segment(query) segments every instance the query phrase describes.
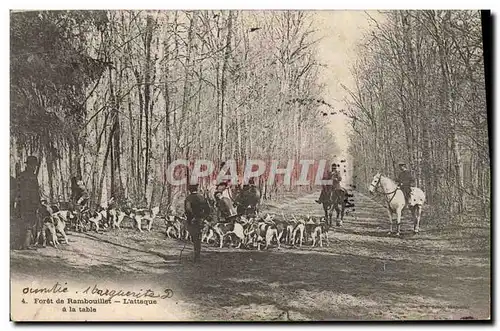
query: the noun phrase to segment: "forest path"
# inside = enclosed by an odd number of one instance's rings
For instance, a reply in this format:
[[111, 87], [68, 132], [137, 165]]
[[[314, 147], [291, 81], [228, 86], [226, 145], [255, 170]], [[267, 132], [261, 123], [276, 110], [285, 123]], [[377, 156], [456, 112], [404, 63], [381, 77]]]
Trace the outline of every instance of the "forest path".
[[[172, 298], [160, 300], [158, 305], [139, 306], [135, 315], [125, 308], [121, 314], [115, 307], [109, 318], [159, 320], [361, 320], [489, 318], [490, 314], [490, 227], [463, 226], [438, 230], [423, 213], [420, 235], [413, 235], [407, 213], [403, 216], [402, 237], [388, 236], [387, 213], [378, 203], [359, 193], [354, 193], [356, 209], [347, 214], [342, 228], [333, 228], [329, 234], [329, 245], [322, 248], [311, 248], [309, 243], [300, 248], [285, 247], [279, 250], [275, 247], [265, 251], [225, 248], [221, 249], [204, 244], [202, 248], [202, 264], [196, 265], [191, 262], [192, 246], [177, 240], [165, 238], [164, 225], [158, 222], [150, 233], [128, 228], [101, 233], [70, 233], [70, 246], [62, 244], [60, 249], [42, 248], [35, 251], [11, 251], [11, 273], [13, 281], [41, 285], [53, 280], [66, 281], [73, 287], [101, 286], [115, 289], [134, 290], [150, 288], [157, 292], [169, 287], [175, 292]], [[314, 202], [319, 192], [296, 198], [289, 198], [263, 207], [264, 212], [322, 215], [322, 207]], [[97, 319], [95, 313], [87, 313], [87, 320]], [[58, 319], [71, 318], [62, 314]], [[99, 307], [101, 312], [108, 308]]]

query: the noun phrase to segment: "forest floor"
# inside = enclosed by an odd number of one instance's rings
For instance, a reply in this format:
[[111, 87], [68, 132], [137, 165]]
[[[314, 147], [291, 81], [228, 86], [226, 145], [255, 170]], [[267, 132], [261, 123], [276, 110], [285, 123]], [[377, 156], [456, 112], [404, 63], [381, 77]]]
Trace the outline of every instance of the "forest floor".
[[[202, 264], [191, 263], [192, 245], [186, 245], [180, 258], [183, 242], [165, 237], [164, 225], [158, 222], [149, 234], [128, 228], [101, 233], [70, 233], [70, 245], [62, 244], [59, 249], [49, 247], [31, 251], [11, 251], [11, 278], [16, 281], [45, 279], [72, 280], [87, 284], [102, 284], [129, 289], [131, 285], [152, 288], [167, 287], [175, 291], [168, 308], [135, 319], [200, 320], [234, 321], [249, 320], [346, 320], [490, 319], [490, 222], [481, 225], [464, 222], [459, 225], [438, 228], [423, 213], [420, 235], [412, 234], [408, 214], [404, 214], [401, 237], [389, 236], [387, 214], [380, 204], [361, 194], [355, 193], [356, 211], [346, 216], [343, 228], [333, 228], [329, 234], [329, 245], [322, 248], [311, 248], [309, 243], [301, 248], [281, 247], [262, 251], [226, 248], [221, 249], [204, 244], [202, 248]], [[323, 209], [313, 201], [319, 196], [317, 192], [300, 197], [289, 197], [277, 203], [266, 205], [266, 211], [302, 214], [321, 215]]]

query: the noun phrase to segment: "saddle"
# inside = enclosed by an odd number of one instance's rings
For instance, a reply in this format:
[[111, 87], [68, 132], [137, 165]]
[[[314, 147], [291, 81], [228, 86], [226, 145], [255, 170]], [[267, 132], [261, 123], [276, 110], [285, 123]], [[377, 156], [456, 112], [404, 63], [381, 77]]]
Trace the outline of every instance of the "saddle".
[[347, 190], [341, 187], [340, 188], [334, 189], [332, 189], [329, 193], [329, 197], [331, 201], [333, 201], [335, 197], [343, 195], [343, 196], [347, 196]]

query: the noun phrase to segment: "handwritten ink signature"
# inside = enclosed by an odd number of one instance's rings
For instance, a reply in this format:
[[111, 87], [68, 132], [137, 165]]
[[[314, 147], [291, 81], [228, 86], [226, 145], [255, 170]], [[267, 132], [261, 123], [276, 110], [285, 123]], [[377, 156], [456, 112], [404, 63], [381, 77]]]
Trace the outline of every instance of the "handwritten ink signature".
[[174, 294], [173, 290], [168, 288], [164, 290], [163, 294], [157, 293], [150, 289], [144, 290], [140, 289], [139, 291], [127, 291], [120, 289], [119, 290], [104, 288], [99, 288], [97, 284], [88, 287], [82, 292], [85, 294], [96, 294], [100, 296], [109, 297], [107, 298], [112, 299], [115, 297], [123, 297], [146, 298], [155, 298], [164, 299], [171, 298]]
[[22, 293], [25, 294], [34, 294], [63, 293], [68, 293], [68, 290], [67, 283], [64, 283], [64, 285], [59, 284], [59, 282], [57, 282], [51, 287], [44, 287], [38, 288], [26, 287], [22, 289]]
[[[93, 286], [89, 286], [82, 291], [83, 294], [89, 294], [98, 295], [102, 297], [107, 297], [110, 299], [117, 297], [132, 297], [137, 299], [142, 298], [148, 298], [167, 299], [173, 297], [174, 291], [169, 288], [165, 288], [163, 292], [156, 292], [150, 289], [134, 291], [119, 289], [111, 289], [103, 287], [102, 288], [95, 284]], [[29, 287], [22, 288], [22, 294], [46, 294], [69, 293], [68, 285], [67, 283], [61, 284], [57, 281], [52, 287], [41, 287], [37, 288]]]

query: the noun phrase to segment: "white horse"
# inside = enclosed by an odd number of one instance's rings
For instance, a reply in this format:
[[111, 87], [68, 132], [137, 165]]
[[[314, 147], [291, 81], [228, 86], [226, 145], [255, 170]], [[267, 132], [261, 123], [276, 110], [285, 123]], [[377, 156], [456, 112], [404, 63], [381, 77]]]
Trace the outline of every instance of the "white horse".
[[[392, 234], [393, 228], [393, 214], [395, 213], [397, 217], [397, 235], [400, 236], [400, 229], [401, 215], [402, 211], [406, 205], [406, 203], [403, 191], [390, 178], [383, 176], [378, 172], [373, 178], [369, 188], [370, 193], [374, 193], [379, 185], [382, 189], [386, 199], [390, 223], [390, 230], [389, 234]], [[420, 188], [412, 187], [408, 207], [412, 214], [412, 218], [414, 221], [414, 233], [418, 233], [422, 209], [422, 207], [425, 201], [425, 193]]]

